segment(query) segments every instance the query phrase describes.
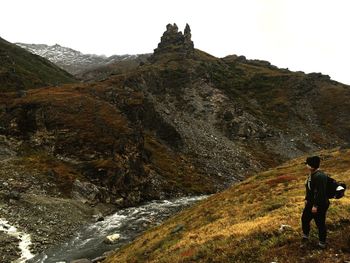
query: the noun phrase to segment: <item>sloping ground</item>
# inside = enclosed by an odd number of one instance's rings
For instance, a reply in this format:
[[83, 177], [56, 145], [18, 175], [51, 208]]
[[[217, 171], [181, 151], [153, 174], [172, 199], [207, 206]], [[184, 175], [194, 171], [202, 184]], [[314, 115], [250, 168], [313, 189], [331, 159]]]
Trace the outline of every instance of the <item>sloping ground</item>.
[[[72, 236], [81, 225], [85, 224], [120, 207], [133, 206], [148, 200], [188, 195], [195, 195], [215, 192], [215, 184], [195, 167], [186, 155], [175, 151], [155, 136], [155, 131], [144, 127], [142, 123], [144, 105], [142, 93], [124, 90], [122, 86], [123, 79], [115, 79], [110, 81], [88, 85], [80, 84], [41, 88], [28, 90], [24, 96], [19, 97], [16, 92], [1, 93], [0, 102], [0, 204], [1, 216], [27, 233], [31, 234], [33, 243], [32, 252], [38, 253]], [[7, 245], [2, 251], [8, 250]]]
[[[157, 198], [174, 196], [180, 194], [193, 194], [213, 192], [214, 188], [210, 179], [205, 177], [195, 168], [185, 155], [176, 152], [158, 140], [151, 129], [146, 130], [142, 123], [143, 107], [143, 93], [123, 90], [120, 78], [110, 81], [89, 85], [68, 85], [57, 88], [46, 88], [29, 90], [26, 96], [18, 98], [15, 93], [4, 93], [0, 100], [2, 107], [0, 111], [0, 133], [5, 136], [14, 151], [23, 158], [23, 163], [27, 165], [28, 169], [35, 167], [41, 171], [43, 175], [48, 173], [59, 179], [60, 190], [66, 197], [72, 197], [75, 188], [82, 187], [77, 180], [83, 181], [93, 188], [83, 197], [92, 202], [105, 202], [122, 206], [133, 205], [146, 200]], [[93, 190], [96, 185], [99, 190]]]
[[7, 91], [14, 91], [23, 90], [31, 88], [41, 87], [50, 85], [51, 86], [55, 86], [67, 83], [72, 83], [76, 81], [73, 76], [42, 57], [35, 55], [21, 48], [14, 44], [8, 42], [1, 38], [0, 39], [0, 92]]
[[[223, 61], [232, 69], [230, 74], [226, 70], [226, 87], [230, 82], [235, 91], [244, 94], [248, 110], [262, 117], [268, 122], [273, 121], [276, 126], [291, 133], [295, 133], [294, 142], [299, 141], [302, 136], [307, 137], [317, 144], [323, 144], [332, 141], [339, 143], [340, 139], [332, 137], [334, 133], [341, 139], [349, 142], [350, 126], [349, 119], [345, 117], [344, 113], [349, 111], [350, 107], [350, 103], [348, 99], [350, 95], [350, 86], [331, 80], [329, 76], [318, 73], [314, 73], [306, 74], [302, 72], [293, 72], [270, 65], [265, 61], [233, 60], [224, 57]], [[306, 127], [310, 132], [302, 134]], [[241, 77], [234, 76], [241, 71]], [[299, 130], [299, 134], [295, 131]]]
[[[301, 233], [300, 218], [304, 203], [304, 183], [307, 176], [307, 171], [304, 164], [305, 157], [300, 157], [268, 171], [257, 174], [221, 193], [214, 195], [191, 208], [186, 210], [167, 221], [162, 225], [149, 230], [131, 244], [126, 246], [105, 260], [104, 263], [125, 262], [249, 262], [320, 262], [325, 263], [344, 262], [350, 260], [350, 239], [349, 235], [350, 227], [350, 199], [349, 195], [339, 200], [332, 200], [327, 217], [328, 232], [328, 249], [322, 251], [316, 250], [317, 236], [314, 224], [312, 232], [312, 244], [307, 248], [299, 249]], [[331, 150], [321, 152], [322, 161], [322, 169], [337, 179], [345, 181], [350, 186], [350, 150]]]
[[[31, 234], [32, 245], [31, 250], [34, 253], [38, 253], [55, 244], [62, 242], [73, 235], [82, 225], [91, 222], [93, 214], [108, 212], [111, 207], [101, 205], [92, 207], [88, 202], [83, 203], [79, 198], [66, 198], [71, 195], [73, 179], [78, 177], [81, 181], [83, 178], [69, 163], [60, 161], [46, 155], [44, 151], [33, 151], [22, 156], [18, 156], [14, 146], [16, 142], [11, 139], [4, 136], [0, 136], [0, 202], [1, 218], [5, 219], [22, 231]], [[9, 251], [9, 247], [17, 247], [17, 241], [12, 243], [6, 242], [1, 246], [0, 251], [2, 262], [9, 262], [19, 258], [19, 254], [14, 254]], [[75, 193], [79, 193], [79, 189], [75, 189]]]

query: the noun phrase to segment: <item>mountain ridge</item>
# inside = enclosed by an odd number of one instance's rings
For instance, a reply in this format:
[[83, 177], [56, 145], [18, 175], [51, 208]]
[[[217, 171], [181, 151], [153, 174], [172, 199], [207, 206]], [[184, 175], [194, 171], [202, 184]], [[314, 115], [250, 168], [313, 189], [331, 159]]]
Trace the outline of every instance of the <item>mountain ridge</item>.
[[73, 83], [77, 80], [71, 75], [54, 64], [39, 56], [31, 54], [31, 53], [1, 38], [0, 39], [0, 91], [7, 91], [16, 90], [16, 91], [45, 86], [52, 86], [67, 83]]
[[39, 44], [33, 44], [17, 43], [15, 44], [29, 51], [34, 54], [41, 56], [49, 60], [55, 64], [73, 75], [78, 75], [96, 68], [105, 66], [123, 61], [135, 60], [148, 54], [134, 55], [114, 55], [110, 56], [91, 54], [83, 54], [82, 52], [75, 50], [71, 48], [61, 46], [58, 44], [53, 45]]

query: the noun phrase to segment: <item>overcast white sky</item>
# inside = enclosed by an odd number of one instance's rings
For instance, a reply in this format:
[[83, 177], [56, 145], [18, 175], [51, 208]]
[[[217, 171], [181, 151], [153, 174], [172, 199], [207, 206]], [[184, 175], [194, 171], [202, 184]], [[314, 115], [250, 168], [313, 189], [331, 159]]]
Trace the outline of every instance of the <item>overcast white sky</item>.
[[250, 59], [260, 59], [269, 61], [274, 65], [295, 71], [318, 72], [329, 75], [333, 79], [350, 85], [348, 65], [350, 61], [350, 0], [177, 0], [13, 0], [0, 0], [0, 36], [11, 42], [58, 44], [78, 50], [84, 53], [90, 53], [110, 55], [115, 54], [128, 54], [151, 53], [157, 45], [168, 23], [177, 23], [181, 31], [189, 22], [195, 47], [218, 57], [222, 57], [232, 54], [243, 55]]

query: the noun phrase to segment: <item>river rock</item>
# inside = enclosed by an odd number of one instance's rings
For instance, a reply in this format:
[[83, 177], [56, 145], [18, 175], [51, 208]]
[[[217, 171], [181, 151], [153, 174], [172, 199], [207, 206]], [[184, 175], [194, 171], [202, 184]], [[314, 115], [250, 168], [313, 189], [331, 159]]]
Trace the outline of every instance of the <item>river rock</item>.
[[104, 221], [104, 217], [103, 217], [102, 213], [97, 213], [99, 214], [93, 215], [93, 219], [94, 218], [96, 222]]
[[108, 251], [104, 252], [102, 256], [108, 257], [114, 254], [116, 252], [112, 250], [110, 251]]
[[92, 260], [92, 263], [98, 263], [103, 261], [108, 257], [106, 256], [102, 256], [98, 257]]
[[122, 206], [123, 205], [125, 201], [124, 198], [120, 198], [116, 199], [114, 203], [119, 206]]
[[83, 258], [85, 259], [79, 259], [71, 261], [69, 262], [72, 263], [92, 263], [89, 259]]
[[11, 200], [19, 200], [20, 198], [20, 193], [17, 191], [13, 190], [12, 192], [11, 190], [7, 196], [8, 199]]
[[106, 244], [112, 244], [116, 243], [119, 238], [120, 238], [120, 234], [113, 234], [108, 236], [107, 236], [104, 241]]
[[97, 218], [97, 222], [99, 222], [104, 221], [104, 217], [102, 216]]

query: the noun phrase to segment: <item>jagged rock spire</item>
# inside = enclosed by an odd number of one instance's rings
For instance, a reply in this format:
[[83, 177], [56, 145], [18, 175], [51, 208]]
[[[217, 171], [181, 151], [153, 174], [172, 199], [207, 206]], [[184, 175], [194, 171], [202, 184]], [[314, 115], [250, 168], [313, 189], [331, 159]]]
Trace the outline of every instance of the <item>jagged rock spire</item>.
[[191, 42], [191, 31], [190, 27], [186, 22], [186, 26], [184, 30], [184, 34], [185, 40], [190, 40]]
[[152, 61], [154, 61], [163, 54], [168, 53], [172, 53], [183, 58], [192, 56], [194, 52], [194, 45], [191, 39], [191, 30], [189, 25], [187, 23], [183, 35], [181, 31], [178, 31], [178, 26], [174, 23], [173, 25], [169, 23], [166, 27], [166, 30], [161, 38], [161, 42], [158, 45], [150, 59]]
[[191, 39], [191, 31], [190, 27], [186, 22], [186, 26], [184, 32], [184, 43], [188, 50], [193, 49], [194, 49], [194, 45], [192, 40]]

